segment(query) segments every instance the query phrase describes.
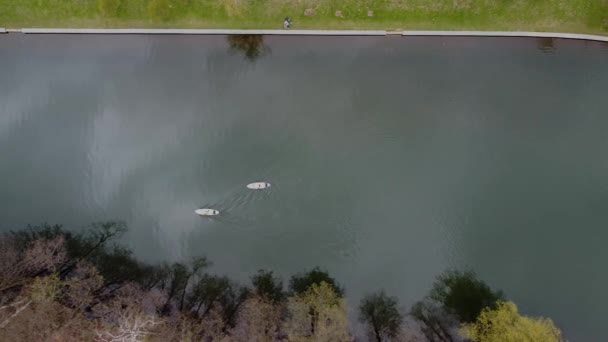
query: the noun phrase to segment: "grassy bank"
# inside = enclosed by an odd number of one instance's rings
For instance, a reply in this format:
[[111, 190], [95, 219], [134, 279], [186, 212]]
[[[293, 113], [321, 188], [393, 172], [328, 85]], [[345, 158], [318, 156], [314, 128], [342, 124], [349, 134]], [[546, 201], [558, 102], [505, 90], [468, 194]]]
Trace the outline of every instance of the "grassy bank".
[[608, 0], [290, 0], [0, 0], [0, 27], [16, 28], [25, 27], [82, 27], [93, 28], [124, 27], [143, 28], [282, 28], [282, 18], [289, 16], [294, 19], [295, 28], [304, 29], [378, 29], [397, 30], [414, 29], [437, 30], [482, 30], [545, 31], [608, 34]]

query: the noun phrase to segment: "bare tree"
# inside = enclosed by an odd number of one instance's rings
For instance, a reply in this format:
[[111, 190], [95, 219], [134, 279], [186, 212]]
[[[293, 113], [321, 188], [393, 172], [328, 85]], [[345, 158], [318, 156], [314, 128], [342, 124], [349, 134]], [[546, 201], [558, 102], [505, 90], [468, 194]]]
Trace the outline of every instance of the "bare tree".
[[29, 307], [32, 302], [31, 300], [26, 300], [24, 299], [3, 307], [2, 309], [10, 310], [9, 315], [0, 322], [0, 331], [8, 326], [9, 323], [23, 311]]
[[95, 311], [105, 328], [97, 331], [98, 340], [105, 342], [137, 342], [142, 341], [148, 336], [154, 334], [154, 328], [162, 324], [163, 320], [157, 314], [160, 308], [166, 300], [166, 295], [158, 290], [145, 291], [138, 285], [133, 283], [129, 283], [118, 290], [113, 298], [108, 303], [104, 303], [98, 306]]
[[[65, 259], [64, 241], [62, 235], [49, 240], [39, 239], [31, 242], [23, 249], [18, 249], [15, 239], [4, 235], [0, 240], [0, 293], [4, 293], [0, 302], [3, 305], [0, 311], [0, 330], [4, 329], [27, 309], [31, 306], [32, 302], [38, 300], [43, 291], [50, 288], [50, 283], [57, 283], [58, 279], [55, 275], [48, 283], [49, 277], [40, 278], [35, 276], [45, 273], [52, 273]], [[33, 283], [30, 289], [23, 294], [21, 292], [22, 286]], [[7, 291], [13, 294], [7, 295]]]
[[49, 276], [35, 278], [32, 283], [23, 288], [19, 298], [10, 305], [13, 307], [0, 311], [0, 336], [9, 341], [17, 340], [36, 341], [71, 341], [92, 340], [90, 320], [85, 319], [81, 311], [73, 310], [57, 302], [62, 294], [65, 284], [56, 273]]
[[113, 329], [109, 329], [102, 331], [97, 331], [97, 340], [103, 342], [142, 342], [145, 338], [153, 333], [152, 329], [160, 323], [160, 320], [150, 315], [145, 315], [140, 312], [125, 310], [120, 315], [117, 323], [117, 327]]
[[221, 308], [216, 307], [204, 318], [200, 319], [188, 314], [183, 314], [166, 318], [163, 324], [158, 326], [155, 330], [155, 334], [148, 337], [150, 342], [208, 342], [230, 341], [229, 337], [226, 333], [225, 324], [222, 315]]
[[33, 280], [34, 276], [53, 273], [66, 260], [66, 255], [63, 236], [59, 236], [49, 240], [38, 239], [28, 244], [25, 249], [21, 250], [17, 248], [15, 240], [5, 235], [0, 240], [0, 293], [10, 290], [18, 288]]
[[226, 339], [227, 336], [226, 331], [226, 324], [224, 319], [223, 310], [222, 306], [214, 306], [204, 318], [201, 321], [200, 319], [198, 337], [203, 341], [220, 341]]
[[235, 327], [230, 330], [230, 335], [235, 342], [266, 342], [276, 340], [281, 324], [282, 309], [280, 303], [273, 302], [264, 297], [255, 296], [246, 300], [239, 311], [236, 322]]
[[96, 293], [103, 285], [103, 277], [99, 274], [94, 266], [88, 262], [84, 261], [81, 261], [76, 265], [75, 269], [70, 276], [64, 281], [65, 287], [61, 298], [61, 302], [69, 307], [78, 310], [86, 310], [96, 299]]
[[93, 312], [95, 316], [101, 318], [107, 322], [114, 322], [118, 321], [118, 315], [127, 309], [132, 315], [152, 316], [156, 316], [162, 306], [166, 300], [166, 294], [158, 289], [147, 291], [143, 290], [137, 283], [128, 283], [115, 292], [113, 297], [94, 308]]
[[150, 342], [199, 342], [198, 332], [201, 330], [200, 325], [200, 321], [192, 319], [191, 316], [182, 314], [177, 316], [170, 317], [166, 317], [163, 324], [158, 326], [156, 330], [156, 334], [149, 336]]

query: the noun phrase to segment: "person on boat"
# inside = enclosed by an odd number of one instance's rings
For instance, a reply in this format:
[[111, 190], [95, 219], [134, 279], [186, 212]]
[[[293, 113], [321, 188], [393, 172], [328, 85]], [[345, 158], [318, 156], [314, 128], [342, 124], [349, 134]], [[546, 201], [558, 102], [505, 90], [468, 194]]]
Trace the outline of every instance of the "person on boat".
[[284, 20], [284, 24], [283, 25], [285, 30], [290, 29], [290, 28], [292, 24], [292, 23], [291, 19], [288, 17], [287, 16]]

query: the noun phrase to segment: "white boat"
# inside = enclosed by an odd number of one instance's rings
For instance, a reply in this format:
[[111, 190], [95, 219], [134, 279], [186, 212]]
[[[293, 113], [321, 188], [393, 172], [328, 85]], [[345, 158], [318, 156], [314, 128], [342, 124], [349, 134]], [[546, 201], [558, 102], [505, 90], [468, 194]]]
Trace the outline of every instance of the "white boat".
[[262, 182], [255, 182], [247, 185], [247, 188], [255, 190], [259, 190], [266, 189], [271, 187], [271, 185], [270, 183]]
[[214, 216], [219, 214], [219, 211], [214, 209], [202, 208], [204, 209], [199, 209], [195, 210], [195, 213], [200, 216]]

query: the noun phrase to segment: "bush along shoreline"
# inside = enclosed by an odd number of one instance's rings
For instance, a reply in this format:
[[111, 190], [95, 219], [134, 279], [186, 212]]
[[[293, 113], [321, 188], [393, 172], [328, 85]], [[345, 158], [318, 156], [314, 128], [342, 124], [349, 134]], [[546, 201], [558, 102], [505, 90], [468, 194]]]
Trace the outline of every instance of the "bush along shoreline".
[[120, 222], [106, 222], [92, 225], [85, 233], [74, 233], [57, 226], [43, 225], [2, 234], [0, 240], [0, 341], [226, 341], [350, 341], [453, 342], [466, 340], [476, 342], [564, 342], [560, 331], [550, 319], [523, 316], [502, 292], [493, 290], [472, 272], [449, 270], [438, 276], [428, 295], [404, 313], [397, 299], [381, 290], [365, 295], [356, 307], [358, 322], [364, 329], [364, 336], [354, 336], [352, 327], [355, 323], [348, 320], [345, 288], [321, 268], [313, 268], [293, 275], [286, 284], [270, 271], [261, 270], [252, 275], [248, 284], [240, 284], [224, 276], [208, 273], [210, 261], [204, 257], [197, 257], [181, 263], [151, 265], [137, 260], [130, 251], [115, 241], [127, 230]]

